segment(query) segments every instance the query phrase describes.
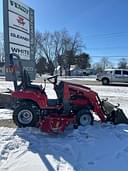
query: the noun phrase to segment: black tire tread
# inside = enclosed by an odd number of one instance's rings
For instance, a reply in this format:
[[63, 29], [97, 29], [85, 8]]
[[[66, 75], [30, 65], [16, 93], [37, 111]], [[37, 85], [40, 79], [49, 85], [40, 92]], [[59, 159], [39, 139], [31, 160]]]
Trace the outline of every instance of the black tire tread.
[[78, 125], [82, 125], [80, 123], [80, 118], [83, 114], [87, 113], [86, 114], [91, 116], [91, 120], [90, 125], [93, 125], [94, 119], [92, 114], [89, 110], [85, 109], [81, 109], [77, 114], [77, 121]]
[[[35, 127], [37, 124], [39, 120], [39, 114], [37, 114], [36, 110], [35, 110], [29, 106], [27, 105], [21, 105], [23, 106], [19, 106], [16, 108], [15, 109], [13, 113], [13, 120], [15, 124], [19, 127]], [[18, 114], [21, 110], [25, 109], [26, 109], [31, 111], [33, 115], [33, 119], [32, 119], [31, 123], [27, 124], [23, 124], [19, 122], [18, 118]]]
[[[109, 79], [107, 78], [103, 78], [102, 81], [102, 85], [108, 85], [109, 83]], [[107, 83], [104, 83], [104, 80], [107, 80]]]

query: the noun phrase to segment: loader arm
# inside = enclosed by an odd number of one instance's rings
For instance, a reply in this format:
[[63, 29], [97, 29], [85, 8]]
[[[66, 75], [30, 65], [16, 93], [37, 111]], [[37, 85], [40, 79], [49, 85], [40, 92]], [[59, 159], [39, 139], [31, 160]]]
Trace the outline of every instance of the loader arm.
[[88, 99], [90, 107], [91, 105], [92, 107], [93, 112], [95, 112], [96, 116], [97, 114], [100, 119], [102, 123], [103, 122], [104, 122], [106, 118], [105, 115], [105, 111], [103, 107], [102, 106], [101, 100], [100, 99], [97, 93], [89, 88], [89, 87], [84, 86], [76, 84], [68, 83], [69, 82], [64, 82], [64, 99], [70, 100], [69, 99], [71, 98], [71, 90], [75, 90], [73, 91], [77, 93], [75, 94], [82, 94], [84, 98], [85, 97], [87, 99]]
[[102, 122], [104, 122], [106, 118], [105, 116], [106, 116], [105, 112], [106, 113], [102, 106], [101, 100], [100, 99], [97, 93], [91, 90], [90, 89], [89, 95], [90, 96], [88, 96], [91, 103], [93, 107], [93, 112], [95, 112], [99, 117]]

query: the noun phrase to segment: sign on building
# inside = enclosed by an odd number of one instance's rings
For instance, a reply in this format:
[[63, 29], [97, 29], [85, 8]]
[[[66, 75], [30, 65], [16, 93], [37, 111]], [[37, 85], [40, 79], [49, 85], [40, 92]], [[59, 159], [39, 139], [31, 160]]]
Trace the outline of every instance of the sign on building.
[[35, 38], [34, 19], [34, 10], [31, 8], [27, 6], [18, 0], [3, 0], [3, 4], [4, 32], [4, 37], [5, 57], [5, 70], [6, 80], [11, 80], [11, 73], [8, 72], [9, 62], [9, 54], [11, 53], [15, 53], [19, 55], [21, 59], [21, 61], [25, 69], [28, 70], [29, 73], [32, 79], [36, 78], [35, 77]]

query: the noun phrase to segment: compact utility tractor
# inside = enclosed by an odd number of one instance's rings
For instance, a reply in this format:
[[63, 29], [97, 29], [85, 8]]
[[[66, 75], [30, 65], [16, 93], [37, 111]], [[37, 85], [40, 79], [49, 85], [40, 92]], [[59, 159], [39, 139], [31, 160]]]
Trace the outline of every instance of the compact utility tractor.
[[43, 131], [48, 133], [59, 132], [63, 132], [68, 125], [72, 124], [76, 129], [79, 125], [84, 126], [89, 124], [93, 124], [93, 113], [97, 114], [102, 123], [108, 119], [114, 122], [114, 117], [118, 110], [114, 110], [114, 106], [112, 104], [109, 112], [107, 112], [108, 104], [106, 101], [101, 101], [97, 93], [93, 91], [89, 88], [85, 86], [69, 83], [70, 82], [61, 81], [57, 84], [57, 76], [48, 77], [45, 81], [45, 85], [48, 82], [52, 83], [58, 99], [48, 99], [47, 95], [45, 91], [46, 85], [43, 89], [42, 86], [32, 84], [29, 76], [27, 71], [23, 69], [19, 56], [15, 54], [10, 54], [10, 67], [13, 68], [14, 66], [14, 56], [19, 62], [19, 68], [21, 79], [21, 83], [18, 85], [16, 77], [16, 73], [15, 69], [12, 69], [13, 78], [14, 82], [14, 91], [11, 91], [11, 95], [16, 99], [15, 103], [13, 107], [14, 112], [13, 113], [13, 119], [15, 124], [20, 127], [39, 127]]

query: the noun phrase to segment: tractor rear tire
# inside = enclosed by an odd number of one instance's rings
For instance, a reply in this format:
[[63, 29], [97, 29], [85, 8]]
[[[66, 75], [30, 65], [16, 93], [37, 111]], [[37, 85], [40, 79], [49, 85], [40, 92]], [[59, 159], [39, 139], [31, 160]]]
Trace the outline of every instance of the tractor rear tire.
[[85, 109], [80, 110], [77, 114], [77, 121], [78, 125], [85, 126], [89, 125], [93, 125], [93, 123], [94, 119], [92, 114], [89, 110]]
[[20, 106], [15, 109], [13, 113], [13, 120], [15, 124], [19, 127], [36, 127], [37, 124], [39, 120], [39, 115], [37, 111], [38, 110], [34, 110], [36, 109], [29, 106], [23, 105], [24, 106]]

